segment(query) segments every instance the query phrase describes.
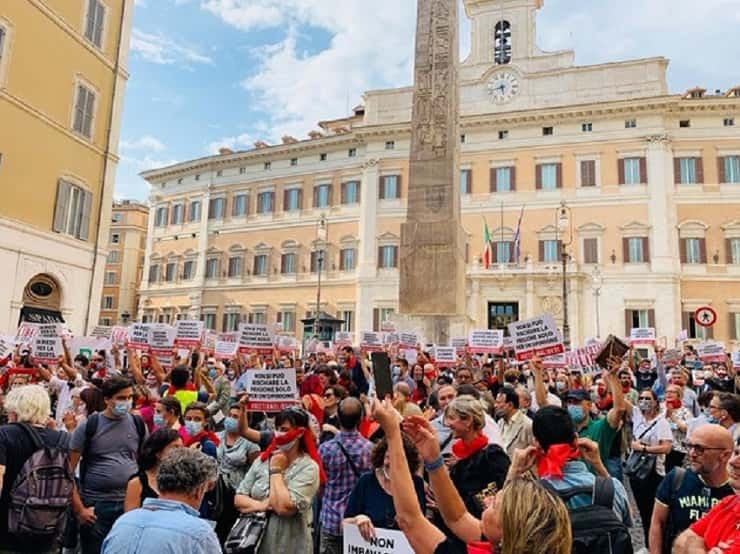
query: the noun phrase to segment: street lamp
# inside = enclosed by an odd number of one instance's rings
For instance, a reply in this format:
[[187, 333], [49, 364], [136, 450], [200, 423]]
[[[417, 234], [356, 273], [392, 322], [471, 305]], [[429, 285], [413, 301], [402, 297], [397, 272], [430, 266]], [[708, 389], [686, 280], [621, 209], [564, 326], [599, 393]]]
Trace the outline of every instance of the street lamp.
[[594, 293], [594, 298], [596, 313], [596, 338], [600, 338], [600, 293], [603, 283], [603, 276], [600, 271], [598, 266], [595, 266], [592, 275], [592, 285]]
[[568, 255], [566, 249], [572, 242], [573, 236], [572, 228], [573, 224], [570, 209], [563, 200], [560, 205], [556, 210], [557, 233], [560, 237], [562, 265], [563, 327], [563, 341], [566, 350], [570, 350], [570, 331], [568, 319], [568, 298], [567, 275], [567, 267]]
[[314, 331], [317, 336], [319, 333], [321, 290], [321, 275], [324, 258], [324, 247], [327, 237], [327, 223], [325, 214], [322, 214], [317, 224], [316, 257], [318, 280], [316, 306], [316, 314], [314, 320]]

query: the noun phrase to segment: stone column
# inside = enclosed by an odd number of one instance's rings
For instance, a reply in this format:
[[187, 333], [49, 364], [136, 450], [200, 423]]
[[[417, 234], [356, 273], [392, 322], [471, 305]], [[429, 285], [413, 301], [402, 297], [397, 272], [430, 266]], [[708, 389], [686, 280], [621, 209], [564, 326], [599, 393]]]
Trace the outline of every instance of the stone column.
[[153, 251], [154, 233], [154, 228], [156, 212], [158, 197], [152, 196], [150, 200], [148, 221], [144, 259], [143, 272], [140, 286], [141, 292], [137, 309], [136, 320], [141, 321], [143, 314], [143, 302], [145, 299], [146, 292], [149, 288], [149, 282], [150, 260]]
[[373, 286], [377, 276], [377, 250], [376, 246], [377, 226], [379, 168], [377, 159], [371, 158], [364, 162], [361, 185], [361, 191], [359, 225], [359, 237], [355, 315], [355, 323], [356, 331], [371, 330], [373, 321], [373, 310], [375, 299], [372, 294]]
[[206, 254], [208, 247], [208, 219], [210, 199], [211, 192], [209, 187], [202, 196], [200, 228], [198, 234], [198, 249], [194, 282], [198, 288], [198, 290], [191, 292], [189, 296], [190, 300], [189, 319], [199, 319], [201, 314], [202, 297], [203, 289], [205, 284], [206, 266]]

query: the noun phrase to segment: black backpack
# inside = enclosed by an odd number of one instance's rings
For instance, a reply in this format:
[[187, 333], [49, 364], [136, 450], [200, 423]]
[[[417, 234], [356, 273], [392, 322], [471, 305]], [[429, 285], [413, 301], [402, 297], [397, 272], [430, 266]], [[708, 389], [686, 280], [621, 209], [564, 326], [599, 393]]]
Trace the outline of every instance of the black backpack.
[[633, 548], [630, 533], [626, 526], [617, 516], [613, 510], [614, 494], [614, 485], [611, 478], [596, 477], [593, 487], [586, 486], [557, 490], [548, 482], [544, 480], [540, 481], [546, 488], [561, 498], [567, 506], [572, 498], [579, 495], [591, 495], [592, 499], [591, 505], [568, 509], [570, 517], [573, 537], [572, 554], [594, 554], [598, 553], [615, 554], [633, 554]]

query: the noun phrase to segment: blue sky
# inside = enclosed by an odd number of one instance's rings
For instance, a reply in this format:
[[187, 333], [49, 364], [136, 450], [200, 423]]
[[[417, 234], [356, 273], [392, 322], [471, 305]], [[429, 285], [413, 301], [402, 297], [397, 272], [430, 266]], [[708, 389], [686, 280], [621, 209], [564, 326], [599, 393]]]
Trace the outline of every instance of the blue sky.
[[[247, 150], [257, 138], [275, 143], [285, 134], [303, 138], [320, 120], [340, 117], [359, 102], [364, 90], [410, 85], [412, 72], [415, 16], [415, 0], [136, 0], [129, 66], [129, 78], [124, 109], [116, 197], [147, 200], [148, 185], [137, 176], [140, 171], [215, 153], [220, 146]], [[538, 44], [543, 50], [575, 49], [576, 63], [581, 65], [660, 55], [670, 58], [669, 85], [673, 93], [698, 85], [721, 90], [740, 84], [740, 43], [735, 36], [740, 25], [740, 2], [734, 0], [598, 0], [546, 0], [538, 20]], [[469, 23], [462, 21], [461, 46], [463, 57], [469, 48]]]

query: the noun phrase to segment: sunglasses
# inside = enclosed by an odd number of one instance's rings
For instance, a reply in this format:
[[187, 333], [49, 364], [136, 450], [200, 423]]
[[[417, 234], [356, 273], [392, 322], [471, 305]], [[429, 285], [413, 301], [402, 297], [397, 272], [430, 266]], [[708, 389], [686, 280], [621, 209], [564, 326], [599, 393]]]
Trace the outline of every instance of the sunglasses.
[[333, 393], [325, 393], [323, 396], [323, 398], [327, 399], [335, 396], [334, 395]]

